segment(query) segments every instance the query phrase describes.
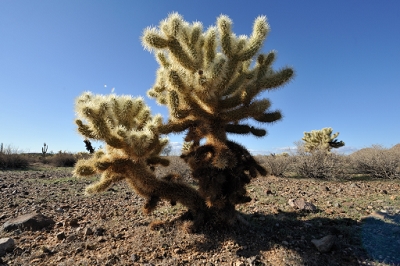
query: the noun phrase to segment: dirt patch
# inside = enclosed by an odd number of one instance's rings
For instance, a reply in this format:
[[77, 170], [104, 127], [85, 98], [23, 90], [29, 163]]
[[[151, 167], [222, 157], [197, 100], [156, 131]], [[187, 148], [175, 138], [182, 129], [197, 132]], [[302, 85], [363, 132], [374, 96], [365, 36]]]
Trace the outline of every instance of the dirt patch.
[[[39, 231], [25, 231], [17, 229], [11, 232], [0, 231], [0, 238], [9, 237], [15, 239], [16, 247], [1, 258], [3, 265], [207, 265], [393, 265], [400, 265], [400, 223], [399, 218], [400, 210], [400, 181], [357, 180], [347, 181], [324, 181], [309, 179], [297, 179], [269, 177], [255, 179], [248, 187], [252, 201], [239, 207], [242, 217], [249, 225], [240, 224], [227, 228], [217, 228], [206, 225], [197, 234], [189, 234], [180, 229], [185, 226], [178, 219], [186, 210], [179, 205], [173, 206], [163, 201], [151, 215], [146, 216], [140, 211], [144, 201], [123, 183], [116, 185], [104, 193], [89, 197], [83, 196], [84, 188], [92, 180], [77, 180], [71, 176], [72, 168], [45, 168], [24, 171], [0, 171], [0, 226], [8, 220], [33, 211], [37, 211], [53, 219], [55, 224]], [[326, 253], [319, 252], [311, 241], [329, 235], [334, 235], [336, 240], [332, 248]], [[289, 206], [288, 200], [301, 198], [317, 207], [316, 211], [302, 211]], [[149, 225], [156, 220], [166, 222], [151, 230]]]

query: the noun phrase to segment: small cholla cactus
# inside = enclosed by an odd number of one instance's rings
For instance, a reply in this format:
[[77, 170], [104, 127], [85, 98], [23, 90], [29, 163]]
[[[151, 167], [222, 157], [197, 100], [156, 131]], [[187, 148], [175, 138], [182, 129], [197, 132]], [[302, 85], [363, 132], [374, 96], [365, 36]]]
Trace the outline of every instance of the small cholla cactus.
[[159, 179], [153, 174], [153, 166], [159, 164], [166, 166], [170, 162], [158, 156], [169, 141], [159, 136], [159, 131], [162, 121], [161, 115], [151, 116], [150, 110], [145, 104], [142, 98], [133, 98], [129, 96], [121, 96], [111, 95], [107, 96], [85, 93], [76, 99], [76, 106], [78, 131], [87, 138], [102, 140], [106, 143], [105, 149], [97, 150], [91, 158], [78, 160], [74, 170], [74, 175], [80, 177], [92, 176], [96, 174], [101, 174], [100, 180], [85, 189], [88, 194], [104, 191], [114, 183], [124, 180], [140, 195], [148, 199], [143, 209], [147, 213], [151, 212], [156, 206], [160, 199], [165, 199], [174, 202], [179, 202], [186, 206], [194, 213], [202, 212], [205, 206], [197, 192], [189, 186], [175, 181], [169, 176]]
[[336, 139], [339, 134], [339, 132], [336, 133], [332, 135], [334, 129], [330, 128], [324, 128], [320, 130], [313, 130], [310, 132], [304, 132], [304, 136], [302, 139], [304, 142], [304, 148], [306, 152], [323, 151], [327, 153], [329, 153], [330, 152], [332, 148], [338, 148], [344, 146], [345, 144], [343, 141], [339, 141]]
[[[78, 131], [86, 138], [105, 141], [106, 148], [96, 151], [90, 159], [78, 161], [73, 172], [78, 176], [90, 176], [98, 173], [102, 175], [100, 181], [86, 188], [88, 193], [103, 191], [115, 182], [125, 180], [139, 194], [148, 199], [143, 209], [148, 212], [154, 209], [160, 199], [166, 199], [172, 203], [179, 202], [188, 208], [195, 225], [211, 218], [228, 225], [241, 220], [234, 206], [251, 200], [246, 191], [246, 185], [259, 174], [266, 175], [266, 171], [251, 155], [246, 148], [228, 139], [228, 133], [262, 137], [266, 135], [266, 129], [255, 127], [243, 122], [253, 119], [260, 123], [270, 123], [280, 120], [282, 116], [279, 110], [269, 110], [271, 104], [268, 99], [258, 98], [262, 92], [277, 89], [291, 80], [294, 71], [288, 67], [275, 71], [272, 67], [276, 52], [260, 53], [261, 48], [270, 29], [265, 16], [258, 17], [255, 21], [251, 36], [236, 36], [232, 31], [232, 22], [227, 16], [221, 15], [217, 20], [217, 25], [203, 32], [203, 26], [198, 22], [189, 24], [178, 13], [173, 13], [160, 23], [159, 28], [146, 28], [143, 34], [142, 41], [145, 48], [154, 52], [159, 65], [154, 86], [148, 92], [148, 96], [155, 99], [159, 104], [168, 106], [169, 118], [164, 124], [160, 115], [152, 116], [149, 109], [141, 98], [111, 95], [107, 96], [85, 93], [77, 99], [76, 106]], [[159, 156], [168, 141], [159, 135], [186, 132], [182, 157], [192, 169], [192, 177], [198, 180], [199, 186], [198, 191], [181, 182], [175, 174], [156, 179], [153, 170], [156, 164], [167, 165], [167, 161]]]

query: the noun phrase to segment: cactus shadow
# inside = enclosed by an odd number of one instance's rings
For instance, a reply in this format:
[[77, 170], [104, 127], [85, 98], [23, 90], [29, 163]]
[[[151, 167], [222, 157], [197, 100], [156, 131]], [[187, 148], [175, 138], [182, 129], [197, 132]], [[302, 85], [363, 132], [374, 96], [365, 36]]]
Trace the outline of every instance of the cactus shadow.
[[375, 261], [392, 265], [400, 265], [400, 214], [392, 215], [380, 212], [377, 212], [373, 215], [362, 219], [361, 234], [361, 239], [365, 249], [374, 262]]
[[[387, 249], [388, 245], [397, 245], [393, 241], [400, 241], [399, 223], [396, 219], [400, 217], [394, 218], [395, 224], [392, 220], [384, 221], [358, 221], [348, 218], [322, 218], [302, 219], [308, 213], [295, 212], [281, 212], [277, 214], [266, 214], [258, 213], [241, 215], [250, 225], [238, 224], [223, 228], [204, 228], [200, 233], [204, 234], [206, 240], [197, 244], [198, 251], [219, 252], [226, 241], [231, 241], [235, 243], [236, 256], [246, 259], [253, 265], [265, 265], [269, 251], [276, 249], [285, 250], [286, 263], [300, 265], [358, 265], [363, 262], [368, 262], [372, 261], [391, 264], [388, 265], [400, 265], [400, 250], [389, 252], [381, 253], [382, 249]], [[311, 240], [318, 239], [328, 235], [335, 235], [335, 241], [331, 249], [327, 252], [319, 252]], [[382, 230], [386, 232], [398, 232], [398, 238], [395, 240], [387, 234], [381, 235], [378, 240], [375, 230]], [[380, 249], [375, 245], [381, 245]]]

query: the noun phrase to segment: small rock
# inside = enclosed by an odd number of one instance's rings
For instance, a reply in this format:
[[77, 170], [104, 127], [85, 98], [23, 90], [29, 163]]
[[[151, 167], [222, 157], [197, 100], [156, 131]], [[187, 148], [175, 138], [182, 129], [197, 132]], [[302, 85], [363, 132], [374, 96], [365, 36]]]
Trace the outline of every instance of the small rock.
[[100, 235], [97, 239], [97, 242], [101, 243], [102, 242], [106, 242], [107, 241], [105, 237], [101, 236]]
[[124, 234], [120, 233], [119, 233], [116, 235], [115, 236], [116, 239], [120, 239], [124, 238]]
[[105, 229], [100, 227], [99, 227], [95, 229], [94, 234], [97, 236], [103, 236], [105, 231]]
[[92, 235], [93, 235], [93, 230], [92, 229], [88, 227], [89, 228], [85, 228], [84, 233], [85, 236]]
[[52, 254], [55, 252], [51, 250], [47, 247], [45, 246], [42, 246], [41, 249], [42, 253], [45, 254]]
[[61, 232], [56, 235], [56, 236], [58, 240], [62, 240], [66, 238], [66, 236], [64, 232]]
[[300, 210], [315, 211], [317, 210], [317, 207], [311, 203], [310, 202], [306, 202], [303, 198], [297, 198], [295, 199], [289, 199], [288, 203], [291, 207], [296, 208]]
[[64, 210], [68, 209], [71, 207], [67, 204], [63, 204], [65, 205], [61, 205], [60, 208]]
[[96, 249], [96, 245], [91, 243], [85, 243], [85, 249], [90, 250], [95, 250]]
[[328, 214], [333, 214], [334, 212], [334, 210], [330, 208], [329, 208], [325, 210], [325, 213]]
[[80, 253], [84, 250], [80, 247], [78, 247], [75, 251], [75, 253]]
[[50, 218], [45, 216], [40, 213], [37, 212], [33, 212], [28, 214], [22, 215], [8, 221], [3, 224], [3, 230], [6, 231], [10, 231], [20, 228], [18, 229], [25, 230], [30, 230], [34, 231], [39, 230], [50, 225], [52, 225], [56, 222]]
[[55, 224], [58, 228], [59, 227], [63, 226], [63, 223], [62, 222], [58, 222]]
[[398, 226], [392, 228], [392, 233], [396, 233], [394, 234], [400, 233], [400, 227]]
[[296, 206], [294, 201], [296, 200], [294, 199], [290, 199], [289, 198], [288, 203], [291, 207], [296, 208]]
[[55, 211], [57, 212], [62, 213], [65, 211], [61, 208], [56, 208]]
[[15, 243], [14, 239], [10, 238], [1, 238], [0, 241], [0, 256], [6, 255], [5, 254], [6, 252], [14, 248], [15, 244]]
[[76, 218], [72, 218], [68, 220], [66, 220], [66, 225], [68, 226], [75, 227], [79, 227], [78, 219]]
[[332, 247], [336, 240], [336, 236], [332, 235], [328, 235], [320, 239], [314, 239], [310, 241], [315, 245], [319, 252], [324, 253], [330, 251]]
[[176, 248], [173, 250], [175, 254], [181, 254], [182, 252], [183, 251], [179, 248]]
[[77, 238], [78, 237], [74, 234], [72, 234], [70, 235], [66, 238], [67, 243], [68, 242], [72, 242], [76, 240]]
[[286, 246], [288, 246], [290, 244], [286, 241], [282, 241], [282, 244]]
[[134, 262], [135, 262], [139, 259], [137, 255], [136, 254], [132, 254], [131, 256], [131, 260]]

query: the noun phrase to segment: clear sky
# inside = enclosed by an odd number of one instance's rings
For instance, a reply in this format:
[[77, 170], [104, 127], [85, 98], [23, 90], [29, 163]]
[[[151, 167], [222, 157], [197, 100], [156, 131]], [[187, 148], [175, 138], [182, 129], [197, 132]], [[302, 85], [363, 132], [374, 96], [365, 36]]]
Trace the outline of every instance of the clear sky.
[[[285, 119], [266, 127], [269, 133], [266, 137], [259, 139], [252, 136], [233, 138], [255, 153], [279, 152], [282, 148], [294, 146], [294, 142], [301, 139], [304, 132], [331, 126], [335, 132], [340, 132], [338, 139], [345, 141], [347, 151], [378, 144], [390, 147], [400, 142], [400, 0], [377, 1], [364, 0], [312, 1], [241, 1], [235, 0], [225, 1], [207, 0], [199, 1], [177, 0], [160, 1], [50, 0], [1, 0], [0, 5], [0, 142], [27, 152], [40, 152], [45, 141], [53, 152], [63, 150], [72, 152], [85, 151], [83, 139], [77, 132], [74, 122], [74, 99], [85, 91], [108, 95], [114, 87], [114, 93], [146, 97], [146, 91], [154, 84], [157, 65], [154, 55], [143, 49], [140, 38], [146, 26], [155, 26], [171, 12], [179, 12], [188, 22], [201, 21], [205, 29], [214, 24], [220, 14], [228, 15], [233, 21], [233, 31], [238, 35], [251, 35], [253, 20], [260, 15], [267, 16], [271, 31], [263, 48], [263, 53], [275, 49], [278, 57], [274, 65], [275, 69], [291, 65], [296, 71], [295, 79], [279, 90], [262, 94], [272, 101], [272, 109], [281, 109]], [[153, 99], [145, 98], [154, 113], [168, 114], [166, 108], [157, 106]], [[182, 142], [182, 135], [171, 135], [170, 140], [173, 144]], [[97, 147], [102, 143], [94, 142], [93, 146]]]

